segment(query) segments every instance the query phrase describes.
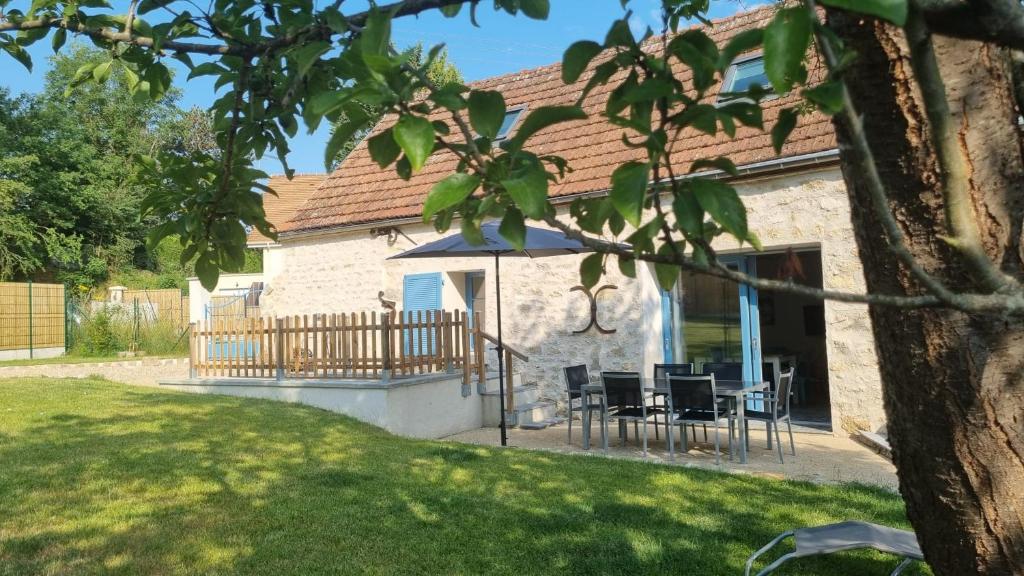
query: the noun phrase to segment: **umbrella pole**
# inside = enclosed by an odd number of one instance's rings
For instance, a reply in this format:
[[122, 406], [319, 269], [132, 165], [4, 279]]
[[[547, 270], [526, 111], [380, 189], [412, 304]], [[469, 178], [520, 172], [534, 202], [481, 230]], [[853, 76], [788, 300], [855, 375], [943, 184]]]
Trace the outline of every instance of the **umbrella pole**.
[[502, 446], [507, 446], [507, 432], [505, 398], [504, 365], [504, 353], [502, 335], [502, 326], [500, 282], [500, 254], [495, 251], [495, 278], [496, 300], [497, 322], [497, 345], [496, 350], [498, 358], [499, 386], [500, 410], [500, 440]]

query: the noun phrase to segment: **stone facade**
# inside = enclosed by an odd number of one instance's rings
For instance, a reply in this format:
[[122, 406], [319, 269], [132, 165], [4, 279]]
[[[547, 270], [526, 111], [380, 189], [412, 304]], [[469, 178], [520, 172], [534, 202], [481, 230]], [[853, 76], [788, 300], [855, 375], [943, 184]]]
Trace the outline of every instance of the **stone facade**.
[[[531, 361], [519, 366], [527, 381], [536, 381], [548, 399], [562, 399], [561, 366], [585, 363], [593, 370], [651, 370], [653, 363], [662, 361], [662, 317], [659, 292], [650, 268], [638, 267], [638, 279], [622, 277], [613, 261], [599, 286], [611, 284], [618, 288], [602, 291], [598, 299], [598, 318], [603, 327], [616, 329], [614, 334], [601, 334], [593, 329], [583, 334], [572, 334], [587, 325], [590, 315], [587, 296], [570, 288], [579, 284], [579, 255], [536, 259], [503, 258], [501, 264], [504, 341], [528, 355]], [[276, 315], [371, 310], [381, 310], [378, 293], [402, 306], [403, 277], [409, 273], [444, 272], [443, 306], [448, 309], [466, 309], [464, 273], [482, 271], [485, 276], [485, 330], [497, 332], [492, 258], [386, 260], [391, 256], [440, 237], [430, 226], [415, 222], [399, 224], [402, 234], [371, 236], [369, 227], [282, 238], [282, 246], [276, 249], [275, 275], [267, 277], [268, 287], [263, 296], [263, 313]], [[863, 292], [865, 286], [853, 235], [847, 199], [839, 169], [830, 167], [807, 172], [745, 181], [737, 185], [746, 204], [751, 228], [758, 234], [765, 248], [806, 247], [820, 249], [825, 288]], [[824, 305], [832, 414], [835, 430], [847, 419], [867, 422], [875, 430], [883, 424], [880, 381], [867, 312], [864, 306], [828, 302]], [[724, 240], [717, 246], [721, 251], [740, 250], [734, 241]]]

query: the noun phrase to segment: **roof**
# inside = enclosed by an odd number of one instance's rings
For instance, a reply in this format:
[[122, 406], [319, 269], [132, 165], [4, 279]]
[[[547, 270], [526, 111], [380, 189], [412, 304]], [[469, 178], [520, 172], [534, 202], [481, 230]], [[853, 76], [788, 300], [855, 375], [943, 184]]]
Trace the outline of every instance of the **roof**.
[[[324, 182], [282, 230], [297, 232], [421, 216], [423, 202], [432, 185], [455, 170], [457, 161], [450, 151], [436, 151], [421, 171], [407, 181], [401, 179], [392, 168], [382, 170], [371, 160], [364, 140]], [[541, 155], [554, 154], [566, 158], [572, 170], [548, 191], [552, 198], [610, 189], [610, 174], [622, 162], [641, 158], [645, 151], [628, 149], [622, 142], [623, 129], [607, 122], [601, 115], [610, 92], [625, 76], [621, 72], [605, 85], [595, 88], [582, 104], [588, 119], [558, 125], [539, 132], [528, 141], [527, 148]], [[682, 134], [672, 159], [676, 173], [686, 173], [695, 159], [729, 156], [738, 166], [835, 149], [836, 141], [830, 119], [818, 112], [802, 115], [781, 153], [775, 154], [769, 132], [781, 109], [798, 103], [799, 94], [791, 93], [763, 103], [765, 130], [739, 126], [733, 139], [725, 135], [712, 136], [689, 129]], [[528, 112], [544, 105], [567, 105], [575, 103], [592, 74], [592, 67], [575, 84], [567, 85], [561, 81], [561, 64], [555, 64], [474, 82], [472, 88], [502, 91], [509, 108], [526, 105]], [[774, 14], [775, 7], [766, 6], [713, 22], [707, 33], [719, 46], [742, 30], [766, 26]], [[824, 66], [813, 54], [810, 64], [810, 82], [818, 82], [825, 74]], [[397, 119], [393, 114], [378, 123], [371, 135], [390, 127]], [[686, 85], [691, 76], [690, 70], [679, 64], [677, 75]], [[441, 111], [429, 119], [450, 121], [450, 113]], [[663, 39], [657, 38], [648, 41], [649, 49], [658, 49]], [[717, 95], [714, 87], [706, 100], [712, 104]]]
[[[295, 174], [290, 181], [285, 175], [277, 175], [271, 176], [267, 184], [278, 195], [266, 194], [262, 195], [264, 209], [267, 221], [281, 229], [283, 225], [291, 219], [295, 213], [310, 197], [326, 176], [325, 174]], [[246, 243], [250, 245], [274, 242], [253, 228], [248, 235]]]

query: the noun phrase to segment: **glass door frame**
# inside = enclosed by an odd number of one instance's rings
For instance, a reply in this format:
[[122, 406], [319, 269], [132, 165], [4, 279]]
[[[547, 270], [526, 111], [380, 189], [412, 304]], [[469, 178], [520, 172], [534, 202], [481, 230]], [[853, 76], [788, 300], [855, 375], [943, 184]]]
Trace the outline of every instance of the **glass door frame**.
[[[740, 313], [741, 347], [743, 370], [742, 376], [744, 381], [759, 381], [763, 379], [762, 369], [761, 340], [758, 295], [757, 288], [739, 282], [737, 286]], [[685, 356], [682, 352], [677, 334], [684, 329], [686, 321], [681, 294], [681, 282], [678, 282], [672, 292], [662, 292], [662, 315], [663, 363], [686, 362]], [[756, 255], [741, 255], [721, 255], [718, 260], [727, 266], [734, 267], [737, 271], [756, 277]]]

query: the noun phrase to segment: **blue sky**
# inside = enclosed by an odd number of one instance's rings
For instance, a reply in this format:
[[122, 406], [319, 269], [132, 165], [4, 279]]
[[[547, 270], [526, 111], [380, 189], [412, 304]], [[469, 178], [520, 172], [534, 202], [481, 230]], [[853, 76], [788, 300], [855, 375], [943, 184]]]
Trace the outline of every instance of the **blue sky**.
[[[450, 60], [459, 67], [467, 81], [471, 81], [557, 62], [569, 44], [580, 39], [602, 40], [612, 20], [624, 14], [619, 0], [552, 0], [550, 16], [547, 21], [534, 21], [521, 16], [515, 17], [493, 11], [490, 2], [481, 2], [477, 15], [479, 29], [470, 23], [467, 9], [454, 19], [446, 19], [435, 11], [416, 18], [404, 18], [394, 24], [393, 39], [400, 48], [420, 42], [427, 46], [443, 43], [448, 47]], [[7, 55], [0, 52], [0, 85], [15, 93], [39, 91], [42, 86], [50, 53], [50, 41], [44, 40], [29, 48], [36, 66], [31, 74]], [[328, 135], [327, 129], [323, 128], [310, 136], [303, 129], [291, 142], [290, 166], [299, 172], [314, 173], [324, 172], [323, 151]], [[216, 99], [211, 80], [207, 77], [185, 82], [186, 69], [179, 65], [175, 85], [183, 91], [181, 107], [206, 107]], [[634, 29], [640, 32], [646, 23], [655, 26], [658, 20], [659, 0], [634, 0], [629, 4], [634, 13]], [[760, 0], [718, 0], [712, 3], [712, 17], [721, 17], [763, 2]], [[281, 166], [272, 154], [260, 161], [260, 167], [271, 174], [281, 172]], [[16, 0], [9, 8], [27, 8]]]

